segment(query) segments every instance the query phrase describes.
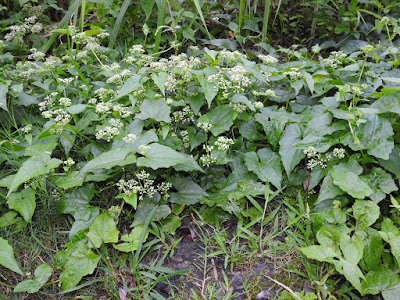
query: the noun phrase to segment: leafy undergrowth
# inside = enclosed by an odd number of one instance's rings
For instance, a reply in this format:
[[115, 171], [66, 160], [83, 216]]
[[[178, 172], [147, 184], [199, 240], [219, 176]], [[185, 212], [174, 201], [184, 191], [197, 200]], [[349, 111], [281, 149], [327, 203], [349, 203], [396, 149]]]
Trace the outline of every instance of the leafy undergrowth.
[[399, 48], [396, 43], [397, 24], [383, 18], [376, 27], [388, 29], [389, 41], [376, 45], [356, 40], [343, 43], [326, 42], [308, 49], [297, 46], [259, 53], [252, 59], [237, 51], [219, 50], [192, 46], [184, 53], [157, 59], [136, 43], [126, 49], [105, 47], [108, 33], [99, 28], [83, 31], [71, 26], [58, 31], [65, 43], [49, 57], [33, 47], [26, 61], [14, 62], [14, 43], [2, 43], [0, 91], [1, 121], [1, 171], [0, 264], [11, 273], [2, 273], [0, 286], [5, 297], [33, 294], [35, 298], [55, 297], [161, 299], [277, 298], [282, 299], [353, 299], [381, 297], [387, 300], [396, 299], [400, 288], [398, 269], [400, 263], [398, 181], [400, 174], [399, 118], [400, 96]]

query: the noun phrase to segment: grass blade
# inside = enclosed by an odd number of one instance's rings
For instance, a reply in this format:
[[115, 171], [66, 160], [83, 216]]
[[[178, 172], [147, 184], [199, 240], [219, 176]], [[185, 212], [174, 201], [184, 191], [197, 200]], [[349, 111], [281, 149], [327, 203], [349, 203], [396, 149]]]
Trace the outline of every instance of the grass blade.
[[111, 36], [109, 46], [111, 48], [113, 48], [119, 30], [124, 16], [131, 2], [131, 0], [124, 0], [123, 4], [122, 5], [118, 16], [116, 20], [115, 25], [111, 34]]
[[201, 6], [199, 0], [194, 0], [195, 5], [201, 19], [205, 29], [206, 29], [208, 36], [210, 40], [212, 39], [207, 27], [205, 21], [201, 8]]
[[165, 0], [160, 0], [156, 1], [158, 7], [157, 22], [157, 29], [156, 36], [155, 40], [154, 53], [158, 53], [160, 43], [161, 39], [161, 32], [160, 27], [163, 26], [164, 22], [164, 14], [165, 4]]

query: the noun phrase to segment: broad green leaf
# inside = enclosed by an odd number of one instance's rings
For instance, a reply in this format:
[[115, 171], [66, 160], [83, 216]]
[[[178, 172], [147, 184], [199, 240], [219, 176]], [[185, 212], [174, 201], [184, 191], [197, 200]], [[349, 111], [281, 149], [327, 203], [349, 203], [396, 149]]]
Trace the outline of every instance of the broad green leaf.
[[170, 197], [169, 202], [178, 204], [182, 204], [189, 205], [197, 203], [201, 199], [208, 195], [199, 185], [194, 182], [189, 178], [181, 178], [177, 177], [173, 183], [174, 188], [179, 192], [170, 193]]
[[365, 275], [365, 279], [362, 283], [362, 295], [371, 294], [376, 295], [382, 292], [393, 288], [400, 283], [400, 280], [397, 274], [393, 273], [394, 272], [386, 267], [386, 266], [381, 264], [378, 268], [369, 272]]
[[93, 243], [94, 247], [99, 248], [103, 243], [117, 243], [118, 239], [119, 231], [117, 230], [115, 222], [109, 212], [105, 212], [96, 217], [94, 222], [90, 225], [88, 234], [87, 235], [90, 241]]
[[368, 149], [367, 153], [378, 158], [385, 159], [387, 160], [394, 147], [394, 143], [392, 137], [394, 133], [390, 121], [385, 117], [380, 115], [374, 114], [369, 114], [363, 116], [362, 120], [365, 122], [354, 128], [354, 133], [357, 137], [359, 141], [359, 144], [354, 142], [354, 139], [350, 133], [346, 141], [351, 149], [355, 151], [359, 151], [359, 149]]
[[204, 171], [199, 165], [195, 159], [191, 156], [187, 154], [182, 153], [186, 160], [186, 162], [175, 165], [172, 167], [177, 171], [183, 171], [187, 172], [198, 171], [204, 173]]
[[46, 154], [40, 154], [42, 155], [33, 156], [23, 163], [16, 175], [14, 177], [11, 185], [8, 192], [7, 197], [19, 187], [23, 183], [35, 177], [43, 175], [50, 171], [51, 168], [56, 166], [62, 162], [59, 160], [51, 160], [50, 156]]
[[[129, 234], [124, 234], [126, 235], [121, 236], [121, 241], [125, 242], [124, 243], [116, 244], [113, 245], [114, 248], [122, 252], [131, 252], [137, 250], [140, 240], [141, 235], [143, 231], [144, 230], [143, 225], [140, 224], [135, 226]], [[143, 242], [145, 242], [148, 236], [149, 232], [147, 231], [144, 238]]]
[[365, 264], [365, 269], [368, 271], [375, 269], [380, 264], [382, 253], [384, 248], [383, 246], [383, 242], [379, 235], [378, 236], [374, 236], [367, 238], [369, 239], [364, 240], [364, 254], [362, 262], [363, 263]]
[[35, 192], [32, 188], [28, 188], [23, 190], [19, 193], [12, 193], [7, 199], [7, 203], [10, 209], [13, 209], [19, 212], [24, 219], [27, 223], [31, 223], [34, 212], [36, 205], [35, 196]]
[[146, 21], [148, 20], [151, 15], [152, 11], [155, 1], [156, 0], [140, 0], [140, 5], [144, 12], [145, 12], [146, 16]]
[[307, 72], [303, 72], [303, 79], [307, 85], [312, 95], [314, 92], [314, 80], [312, 76], [312, 75]]
[[286, 124], [289, 120], [288, 115], [286, 111], [268, 111], [264, 110], [261, 112], [256, 114], [255, 117], [256, 121], [262, 125], [267, 137], [268, 141], [273, 147], [275, 149], [277, 146], [281, 136]]
[[379, 168], [373, 167], [371, 171], [369, 171], [367, 175], [361, 177], [370, 186], [374, 193], [368, 197], [376, 203], [378, 203], [386, 197], [386, 195], [398, 190], [398, 188], [390, 174], [386, 173], [383, 169]]
[[398, 265], [400, 265], [400, 231], [393, 223], [389, 218], [385, 218], [381, 226], [381, 231], [379, 231], [379, 233], [383, 240], [390, 244], [391, 250], [392, 253], [396, 260]]
[[218, 136], [222, 133], [229, 130], [233, 124], [233, 121], [235, 117], [235, 111], [228, 105], [220, 105], [210, 111], [207, 115], [209, 119], [212, 126], [210, 130], [214, 136]]
[[320, 245], [314, 245], [307, 247], [303, 247], [299, 249], [306, 257], [310, 259], [314, 259], [320, 261], [332, 262], [333, 258], [338, 256], [338, 255], [335, 251], [335, 250], [329, 247]]
[[163, 219], [162, 226], [163, 230], [168, 233], [173, 234], [175, 233], [177, 229], [181, 226], [181, 217], [171, 214], [164, 220]]
[[147, 151], [144, 157], [137, 158], [137, 165], [140, 167], [149, 167], [155, 170], [161, 168], [168, 168], [175, 165], [179, 164], [183, 164], [187, 162], [186, 158], [183, 155], [167, 146], [161, 145], [157, 143], [154, 143], [148, 146], [152, 147]]
[[362, 289], [360, 278], [364, 278], [363, 274], [357, 265], [349, 262], [343, 259], [339, 259], [341, 260], [334, 260], [333, 262], [335, 266], [337, 271], [346, 277], [347, 281], [348, 280], [360, 293]]
[[126, 164], [126, 156], [133, 150], [128, 148], [118, 148], [105, 152], [101, 153], [101, 154], [89, 162], [80, 170], [80, 175], [90, 171], [94, 169], [98, 169], [102, 168], [109, 169], [115, 166], [122, 166]]
[[249, 152], [245, 154], [245, 163], [249, 170], [253, 172], [257, 175], [259, 179], [265, 182], [270, 181], [278, 190], [281, 186], [282, 174], [282, 169], [280, 159], [278, 155], [269, 148], [263, 148], [257, 152]]
[[152, 78], [154, 82], [161, 91], [164, 96], [165, 94], [165, 83], [167, 82], [168, 78], [168, 74], [165, 72], [161, 72], [157, 74], [155, 73], [152, 74], [151, 77]]
[[140, 200], [139, 205], [137, 210], [135, 214], [135, 222], [136, 222], [140, 224], [145, 222], [151, 212], [155, 209], [154, 216], [153, 214], [152, 220], [158, 220], [165, 219], [169, 214], [170, 216], [171, 211], [170, 207], [167, 205], [159, 205], [159, 199], [150, 199], [146, 197], [141, 201]]
[[257, 125], [253, 116], [251, 116], [248, 120], [240, 125], [239, 129], [239, 133], [246, 139], [251, 142], [253, 142], [257, 139], [261, 137], [262, 136], [258, 133], [257, 126]]
[[203, 74], [203, 75], [200, 74], [196, 75], [196, 76], [202, 88], [209, 107], [210, 107], [213, 100], [218, 93], [218, 90], [216, 84], [208, 80], [208, 76]]
[[371, 108], [374, 108], [380, 110], [380, 113], [384, 113], [389, 112], [400, 114], [400, 93], [398, 92], [393, 92], [391, 93], [383, 96], [378, 99], [373, 103], [371, 104]]
[[22, 271], [18, 265], [14, 257], [13, 250], [12, 246], [9, 245], [8, 241], [0, 237], [0, 265], [1, 265], [21, 275], [23, 275]]
[[70, 255], [59, 278], [62, 283], [62, 290], [67, 290], [74, 287], [79, 283], [83, 276], [93, 273], [96, 268], [98, 263], [100, 259], [100, 256], [93, 253], [89, 247], [85, 244], [80, 244]]
[[0, 107], [6, 111], [8, 111], [7, 104], [7, 98], [6, 96], [8, 91], [8, 87], [9, 85], [4, 83], [0, 83]]
[[395, 145], [392, 152], [390, 153], [389, 158], [385, 160], [383, 159], [378, 159], [380, 165], [397, 176], [398, 179], [400, 179], [400, 147], [399, 145]]
[[78, 171], [73, 171], [71, 172], [67, 172], [66, 174], [59, 178], [55, 180], [55, 185], [63, 189], [69, 189], [75, 187], [80, 186], [84, 183], [85, 175], [86, 174], [83, 174]]
[[0, 228], [6, 227], [12, 225], [16, 223], [20, 218], [17, 218], [15, 217], [19, 214], [15, 211], [10, 211], [4, 214], [0, 217]]
[[341, 170], [336, 170], [331, 170], [331, 174], [333, 181], [333, 183], [353, 197], [359, 199], [363, 199], [367, 196], [371, 195], [373, 192], [369, 186], [365, 182], [361, 180], [359, 176], [352, 172]]
[[368, 227], [374, 224], [377, 220], [379, 218], [380, 212], [379, 206], [373, 202], [372, 201], [356, 200], [352, 208], [353, 208], [353, 213], [354, 217], [357, 221], [357, 229], [362, 231], [366, 229]]
[[362, 259], [363, 255], [364, 245], [361, 236], [357, 235], [355, 235], [350, 238], [350, 236], [342, 234], [340, 238], [340, 248], [346, 261], [350, 262], [352, 264], [357, 265], [360, 260]]
[[115, 197], [118, 198], [122, 198], [125, 202], [129, 204], [135, 209], [137, 208], [137, 194], [135, 193], [133, 193], [130, 195], [129, 196], [122, 193]]
[[340, 241], [341, 234], [342, 233], [335, 228], [326, 226], [322, 226], [318, 231], [316, 236], [317, 238], [318, 243], [322, 245], [323, 246], [329, 247], [336, 250], [337, 251], [339, 250], [338, 246]]
[[24, 155], [27, 156], [33, 156], [37, 155], [46, 154], [46, 152], [52, 153], [54, 149], [58, 144], [57, 139], [53, 138], [52, 139], [42, 140], [39, 141], [41, 142], [37, 142], [32, 145], [25, 148], [25, 152]]
[[41, 265], [35, 269], [34, 274], [34, 279], [29, 279], [19, 283], [18, 284], [14, 289], [14, 292], [23, 292], [34, 293], [38, 292], [41, 287], [47, 282], [51, 275], [53, 270], [52, 269], [48, 264], [43, 264]]
[[135, 90], [140, 87], [140, 82], [141, 76], [139, 75], [133, 75], [133, 76], [126, 80], [119, 93], [116, 99], [118, 99], [126, 95], [127, 95]]
[[383, 299], [386, 300], [397, 300], [400, 293], [400, 283], [397, 284], [397, 285], [392, 288], [384, 290], [382, 293]]
[[332, 176], [328, 175], [326, 175], [322, 183], [321, 187], [319, 191], [318, 198], [314, 205], [316, 205], [326, 200], [335, 199], [336, 196], [339, 196], [344, 194], [344, 192], [340, 188], [333, 184]]
[[71, 227], [69, 231], [69, 238], [71, 238], [77, 234], [80, 231], [89, 227], [94, 221], [99, 214], [99, 208], [97, 207], [89, 207], [85, 209], [84, 210], [75, 212], [73, 216], [75, 220]]
[[77, 104], [66, 108], [67, 112], [71, 113], [72, 114], [78, 114], [84, 111], [85, 111], [88, 106], [88, 105], [81, 104]]
[[288, 176], [290, 176], [291, 172], [304, 157], [305, 155], [301, 149], [294, 149], [292, 148], [295, 144], [299, 142], [301, 138], [301, 133], [300, 126], [295, 123], [287, 125], [279, 141], [280, 148], [279, 149], [279, 153], [281, 157], [281, 161]]
[[161, 122], [169, 123], [170, 121], [170, 115], [171, 109], [168, 105], [163, 99], [159, 99], [153, 100], [145, 99], [141, 105], [140, 106], [140, 113], [136, 115], [136, 118], [142, 120], [152, 119], [156, 121]]

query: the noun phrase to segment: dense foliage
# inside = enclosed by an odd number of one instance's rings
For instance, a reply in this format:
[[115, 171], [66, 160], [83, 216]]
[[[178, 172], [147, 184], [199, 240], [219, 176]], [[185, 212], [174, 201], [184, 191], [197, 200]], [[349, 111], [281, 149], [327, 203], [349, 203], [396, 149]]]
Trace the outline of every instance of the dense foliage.
[[[189, 207], [196, 207], [204, 221], [218, 226], [231, 216], [237, 218], [238, 228], [257, 244], [257, 239], [247, 232], [256, 223], [264, 224], [270, 194], [298, 193], [300, 215], [292, 224], [300, 220], [313, 231], [298, 250], [309, 259], [327, 264], [305, 264], [309, 280], [316, 280], [319, 267], [326, 269], [313, 293], [301, 297], [329, 299], [335, 295], [335, 286], [327, 288], [324, 282], [330, 275], [341, 274], [352, 285], [346, 298], [380, 294], [385, 300], [396, 299], [399, 291], [400, 242], [398, 189], [400, 174], [399, 116], [400, 112], [398, 20], [381, 14], [398, 12], [398, 4], [394, 2], [386, 6], [366, 1], [318, 1], [314, 20], [310, 17], [304, 21], [319, 25], [311, 28], [320, 41], [309, 49], [298, 45], [276, 49], [264, 43], [270, 38], [299, 30], [285, 23], [287, 19], [298, 24], [295, 16], [285, 16], [285, 8], [293, 3], [283, 1], [280, 9], [267, 1], [262, 8], [263, 13], [272, 7], [281, 24], [281, 31], [275, 28], [271, 35], [257, 23], [270, 20], [257, 19], [241, 0], [237, 15], [230, 12], [232, 6], [209, 2], [202, 11], [199, 1], [193, 1], [193, 7], [176, 1], [142, 1], [131, 10], [126, 10], [131, 1], [120, 3], [112, 10], [110, 0], [99, 3], [74, 0], [52, 37], [34, 37], [42, 32], [42, 23], [58, 16], [42, 14], [48, 9], [62, 9], [50, 0], [41, 8], [22, 1], [8, 5], [2, 13], [11, 17], [3, 22], [7, 33], [0, 45], [1, 75], [0, 81], [1, 131], [1, 180], [0, 227], [19, 231], [39, 217], [35, 212], [37, 205], [54, 205], [59, 214], [70, 215], [69, 241], [54, 255], [54, 264], [44, 263], [35, 270], [34, 278], [20, 282], [13, 291], [36, 293], [53, 274], [52, 266], [60, 270], [59, 278], [63, 291], [73, 291], [84, 276], [94, 272], [107, 251], [131, 253], [133, 270], [140, 264], [143, 243], [159, 235], [172, 234], [181, 226], [182, 216]], [[0, 264], [20, 275], [24, 275], [7, 240], [0, 237]], [[334, 41], [325, 39], [318, 31], [323, 29], [333, 33], [332, 38], [344, 33], [363, 40]], [[249, 46], [241, 34], [246, 30], [261, 34]], [[204, 17], [224, 9], [226, 13], [214, 14], [213, 25]], [[13, 15], [8, 9], [24, 4], [24, 9]], [[333, 10], [340, 20], [327, 26]], [[309, 4], [302, 2], [298, 11], [310, 12]], [[246, 48], [247, 54], [235, 50], [238, 44]], [[226, 25], [232, 31], [232, 40], [226, 37]], [[96, 23], [85, 24], [86, 18], [98, 18]], [[157, 8], [161, 20], [150, 18]], [[361, 19], [368, 30], [357, 30]], [[116, 21], [114, 29], [108, 30], [105, 24]], [[75, 18], [76, 26], [67, 24], [71, 15]], [[365, 12], [371, 18], [367, 23], [360, 14]], [[269, 220], [274, 219], [276, 212], [271, 210]], [[305, 38], [298, 41], [305, 43], [314, 40]], [[345, 17], [350, 21], [342, 28]], [[53, 48], [51, 56], [44, 53]], [[149, 224], [157, 224], [157, 230]]]

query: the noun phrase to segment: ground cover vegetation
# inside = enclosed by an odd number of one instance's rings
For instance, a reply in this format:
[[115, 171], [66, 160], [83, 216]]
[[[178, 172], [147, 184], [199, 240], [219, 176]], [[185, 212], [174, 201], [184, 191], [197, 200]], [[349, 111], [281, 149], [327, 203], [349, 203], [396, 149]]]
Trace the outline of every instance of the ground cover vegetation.
[[0, 169], [0, 294], [7, 299], [215, 299], [397, 299], [400, 291], [400, 211], [399, 196], [400, 158], [399, 21], [400, 5], [395, 1], [284, 1], [179, 1], [175, 0], [131, 1], [35, 1], [19, 0], [0, 3], [0, 116], [1, 120]]

